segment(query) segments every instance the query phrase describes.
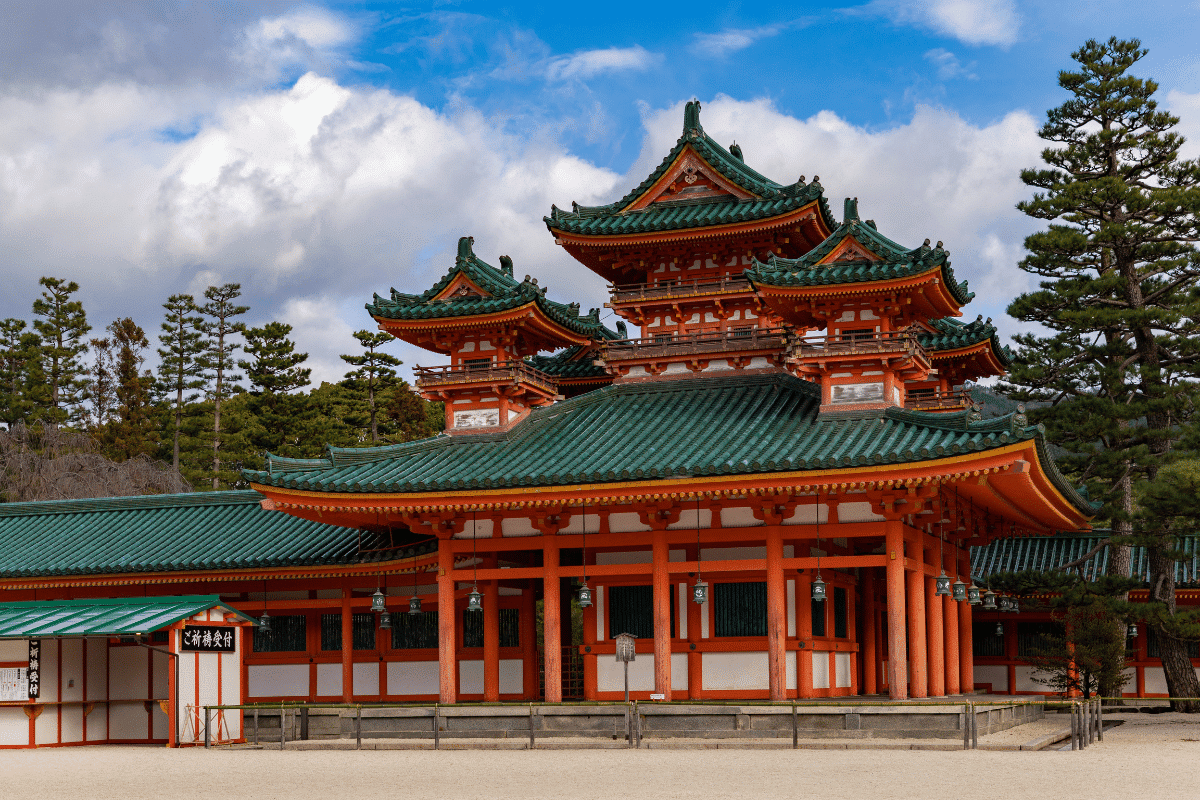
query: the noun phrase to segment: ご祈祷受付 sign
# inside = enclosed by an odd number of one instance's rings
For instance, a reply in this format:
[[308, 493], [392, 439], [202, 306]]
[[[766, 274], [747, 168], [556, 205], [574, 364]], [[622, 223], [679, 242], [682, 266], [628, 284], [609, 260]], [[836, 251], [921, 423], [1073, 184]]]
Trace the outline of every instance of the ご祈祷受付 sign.
[[28, 698], [33, 699], [40, 697], [40, 668], [41, 662], [40, 639], [30, 639], [28, 646], [28, 658], [29, 664], [27, 673], [28, 691]]
[[196, 625], [185, 627], [182, 633], [182, 639], [181, 650], [185, 652], [235, 652], [236, 629], [231, 627], [217, 626]]

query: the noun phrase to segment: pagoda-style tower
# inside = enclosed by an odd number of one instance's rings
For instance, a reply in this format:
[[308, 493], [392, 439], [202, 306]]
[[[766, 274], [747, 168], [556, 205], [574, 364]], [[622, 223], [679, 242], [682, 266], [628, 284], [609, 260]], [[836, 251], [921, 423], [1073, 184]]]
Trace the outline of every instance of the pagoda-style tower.
[[548, 300], [535, 279], [515, 280], [511, 258], [501, 256], [499, 270], [474, 255], [472, 237], [460, 238], [454, 266], [437, 284], [419, 296], [392, 291], [389, 300], [377, 295], [366, 307], [382, 330], [415, 345], [451, 357], [448, 367], [415, 367], [417, 388], [425, 399], [445, 402], [447, 431], [454, 433], [466, 430], [482, 431], [507, 429], [533, 409], [560, 399], [557, 376], [536, 367], [528, 358], [540, 352], [569, 348], [570, 357], [554, 362], [559, 371], [594, 372], [591, 364], [598, 341], [619, 336], [599, 323], [599, 308], [580, 316], [578, 304], [565, 305]]
[[605, 343], [599, 363], [619, 380], [643, 379], [661, 375], [699, 374], [731, 369], [773, 370], [782, 367], [787, 341], [778, 317], [764, 310], [743, 270], [772, 253], [800, 257], [825, 239], [835, 226], [818, 181], [780, 185], [747, 166], [736, 143], [725, 149], [708, 136], [699, 123], [699, 102], [687, 103], [682, 136], [657, 169], [623, 199], [605, 206], [583, 207], [573, 203], [569, 213], [554, 207], [544, 222], [566, 251], [613, 284], [609, 305], [619, 316], [641, 327], [641, 339]]

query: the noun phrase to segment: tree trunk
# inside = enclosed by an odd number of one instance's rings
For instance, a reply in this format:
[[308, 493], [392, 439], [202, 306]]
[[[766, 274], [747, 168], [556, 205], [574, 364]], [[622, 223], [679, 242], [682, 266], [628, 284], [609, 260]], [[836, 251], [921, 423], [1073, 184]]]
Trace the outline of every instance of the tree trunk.
[[[1186, 643], [1164, 630], [1163, 626], [1151, 623], [1157, 639], [1169, 697], [1200, 698], [1200, 684], [1188, 653]], [[1149, 548], [1150, 576], [1150, 602], [1163, 602], [1169, 616], [1173, 617], [1176, 611], [1175, 590], [1175, 573], [1177, 562], [1156, 545]], [[1188, 713], [1200, 713], [1200, 699], [1170, 702], [1173, 710]]]

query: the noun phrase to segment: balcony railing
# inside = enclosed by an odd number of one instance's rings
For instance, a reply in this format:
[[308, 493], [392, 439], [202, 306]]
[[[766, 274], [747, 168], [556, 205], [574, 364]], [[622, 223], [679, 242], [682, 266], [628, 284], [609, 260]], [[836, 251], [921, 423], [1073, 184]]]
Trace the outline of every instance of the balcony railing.
[[910, 355], [919, 357], [928, 363], [929, 357], [925, 350], [919, 343], [915, 334], [907, 331], [851, 333], [822, 337], [808, 337], [796, 339], [791, 354], [793, 358], [806, 359], [815, 357], [904, 352]]
[[600, 348], [600, 358], [606, 361], [729, 353], [771, 350], [782, 351], [787, 348], [793, 336], [785, 329], [745, 328], [732, 330], [677, 335], [673, 334], [661, 334], [644, 338], [605, 342]]
[[721, 278], [716, 280], [669, 281], [612, 287], [612, 305], [651, 300], [665, 300], [719, 294], [749, 292], [751, 288], [748, 278], [738, 276]]
[[505, 362], [494, 362], [484, 365], [470, 365], [431, 367], [414, 366], [414, 371], [417, 387], [424, 388], [460, 384], [483, 383], [525, 383], [555, 394], [558, 391], [554, 377], [535, 368], [523, 361], [507, 361]]
[[910, 390], [906, 393], [905, 408], [912, 410], [956, 410], [969, 407], [973, 401], [967, 390], [960, 388], [945, 392], [938, 390]]

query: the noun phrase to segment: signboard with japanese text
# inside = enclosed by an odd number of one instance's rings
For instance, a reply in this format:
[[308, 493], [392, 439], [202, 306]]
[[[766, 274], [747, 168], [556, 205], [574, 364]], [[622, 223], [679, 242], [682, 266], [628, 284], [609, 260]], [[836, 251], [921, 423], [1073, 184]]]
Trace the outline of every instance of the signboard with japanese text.
[[40, 695], [40, 677], [41, 655], [40, 639], [30, 639], [28, 642], [29, 663], [27, 675], [28, 689], [28, 699], [37, 699]]
[[22, 702], [30, 698], [27, 674], [28, 670], [22, 667], [16, 668], [0, 668], [0, 702]]
[[189, 625], [183, 629], [181, 648], [182, 652], [223, 652], [232, 653], [236, 651], [236, 629], [231, 627], [200, 625]]

